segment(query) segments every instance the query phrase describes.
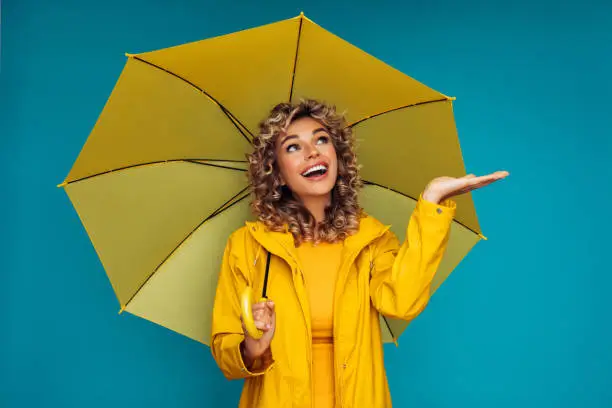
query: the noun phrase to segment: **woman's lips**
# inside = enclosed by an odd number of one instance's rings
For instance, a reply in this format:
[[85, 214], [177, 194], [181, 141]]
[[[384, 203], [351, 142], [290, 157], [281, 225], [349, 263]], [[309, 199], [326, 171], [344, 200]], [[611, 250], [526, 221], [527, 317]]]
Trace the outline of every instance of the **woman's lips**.
[[303, 176], [306, 180], [311, 181], [318, 181], [322, 180], [327, 177], [329, 172], [327, 171], [325, 171], [325, 173], [319, 175], [307, 177], [308, 176]]

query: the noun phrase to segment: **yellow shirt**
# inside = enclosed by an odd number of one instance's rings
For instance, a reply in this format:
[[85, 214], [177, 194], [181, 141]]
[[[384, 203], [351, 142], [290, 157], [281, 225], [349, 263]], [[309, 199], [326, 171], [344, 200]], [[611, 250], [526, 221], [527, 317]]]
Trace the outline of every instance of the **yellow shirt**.
[[303, 267], [304, 277], [310, 305], [312, 324], [312, 331], [314, 407], [319, 408], [334, 407], [334, 366], [333, 343], [333, 312], [334, 290], [341, 260], [342, 243], [320, 243], [314, 246], [310, 241], [302, 244], [296, 249]]

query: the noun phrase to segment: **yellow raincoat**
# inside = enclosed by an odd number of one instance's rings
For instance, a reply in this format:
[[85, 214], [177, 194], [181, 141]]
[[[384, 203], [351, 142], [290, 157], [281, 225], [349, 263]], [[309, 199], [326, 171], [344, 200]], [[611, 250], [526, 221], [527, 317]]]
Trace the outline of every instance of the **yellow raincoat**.
[[[235, 231], [228, 240], [219, 277], [213, 312], [211, 350], [217, 364], [228, 379], [245, 379], [239, 407], [289, 407], [312, 408], [311, 377], [311, 322], [307, 294], [292, 236], [289, 232], [270, 232], [259, 222], [253, 222]], [[336, 407], [349, 408], [355, 407], [382, 408], [392, 407], [385, 371], [379, 314], [407, 320], [414, 319], [427, 305], [430, 295], [430, 285], [445, 251], [456, 206], [454, 201], [448, 200], [438, 205], [419, 198], [408, 225], [406, 240], [401, 246], [395, 234], [371, 215], [361, 219], [359, 231], [345, 240], [334, 300], [334, 346]], [[272, 254], [269, 273], [267, 294], [276, 304], [276, 332], [271, 344], [273, 362], [258, 362], [248, 371], [241, 358], [240, 345], [244, 338], [240, 318], [239, 296], [247, 284], [261, 295], [264, 280], [266, 251]]]

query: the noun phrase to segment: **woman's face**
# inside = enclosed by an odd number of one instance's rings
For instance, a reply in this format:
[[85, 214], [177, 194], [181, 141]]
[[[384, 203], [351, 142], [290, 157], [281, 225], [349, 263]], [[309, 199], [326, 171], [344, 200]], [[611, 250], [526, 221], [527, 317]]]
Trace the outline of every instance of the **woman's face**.
[[275, 145], [276, 156], [282, 182], [302, 201], [312, 198], [330, 197], [330, 193], [335, 185], [338, 173], [336, 152], [330, 135], [320, 123], [311, 117], [305, 117], [294, 121], [289, 125], [286, 134], [281, 134], [277, 139]]

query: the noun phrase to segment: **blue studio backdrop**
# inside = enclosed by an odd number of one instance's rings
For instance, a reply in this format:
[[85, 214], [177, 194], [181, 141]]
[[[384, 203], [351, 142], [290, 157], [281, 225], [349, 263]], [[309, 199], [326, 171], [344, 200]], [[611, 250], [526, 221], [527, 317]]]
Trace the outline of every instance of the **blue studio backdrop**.
[[159, 0], [84, 1], [3, 0], [1, 7], [0, 116], [0, 158], [3, 180], [1, 190], [0, 407], [177, 407], [236, 406], [242, 382], [229, 382], [220, 374], [207, 347], [130, 314], [117, 315], [118, 305], [109, 282], [80, 221], [63, 190], [56, 187], [64, 179], [98, 117], [125, 63], [125, 52], [136, 53], [194, 41], [305, 14], [325, 28], [438, 91], [456, 96], [455, 113], [467, 171], [482, 174], [501, 169], [510, 170], [510, 178], [473, 194], [486, 240], [476, 245], [434, 297], [426, 310], [400, 339], [400, 347], [385, 345], [386, 363], [393, 400], [396, 407], [556, 407], [612, 407], [612, 329], [610, 325], [612, 275], [609, 263], [612, 142], [609, 124], [612, 110], [612, 7], [609, 2], [569, 1], [435, 1], [375, 2]]

